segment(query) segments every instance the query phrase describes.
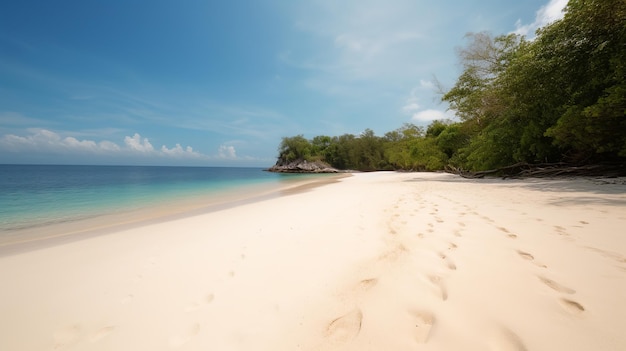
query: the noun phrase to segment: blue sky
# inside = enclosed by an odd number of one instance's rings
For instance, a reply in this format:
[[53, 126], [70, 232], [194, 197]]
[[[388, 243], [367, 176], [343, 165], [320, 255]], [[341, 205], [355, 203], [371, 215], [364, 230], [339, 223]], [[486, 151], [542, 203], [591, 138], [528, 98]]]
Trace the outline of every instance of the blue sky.
[[271, 166], [275, 161], [277, 147], [282, 136], [357, 134], [370, 127], [379, 136], [408, 122], [426, 126], [432, 119], [453, 118], [433, 85], [434, 77], [449, 89], [460, 72], [455, 48], [463, 45], [466, 32], [486, 31], [497, 34], [515, 32], [532, 37], [536, 28], [560, 17], [567, 0], [441, 0], [334, 0], [304, 1], [256, 0], [211, 1], [119, 0], [97, 1], [76, 0], [42, 1], [23, 0], [0, 2], [0, 163], [105, 164], [240, 166]]

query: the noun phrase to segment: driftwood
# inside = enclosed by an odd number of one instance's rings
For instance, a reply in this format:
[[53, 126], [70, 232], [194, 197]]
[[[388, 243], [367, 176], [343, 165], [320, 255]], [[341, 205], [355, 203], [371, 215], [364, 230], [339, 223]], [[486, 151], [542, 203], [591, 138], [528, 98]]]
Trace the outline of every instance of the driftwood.
[[465, 178], [483, 178], [486, 176], [493, 176], [505, 178], [547, 177], [568, 177], [589, 176], [612, 177], [626, 176], [626, 169], [625, 165], [620, 163], [610, 164], [601, 164], [575, 165], [563, 163], [546, 163], [538, 164], [518, 163], [513, 165], [485, 171], [473, 172], [466, 171], [452, 167], [447, 167], [447, 171], [451, 173], [457, 174]]

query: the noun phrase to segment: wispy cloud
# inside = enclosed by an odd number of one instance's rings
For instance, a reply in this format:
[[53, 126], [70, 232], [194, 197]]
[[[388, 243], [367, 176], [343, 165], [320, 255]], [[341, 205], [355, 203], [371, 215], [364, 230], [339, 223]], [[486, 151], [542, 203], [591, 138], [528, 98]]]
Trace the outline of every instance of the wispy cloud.
[[405, 114], [412, 115], [419, 111], [421, 107], [418, 102], [418, 96], [417, 92], [418, 92], [417, 88], [413, 88], [411, 92], [409, 97], [406, 100], [405, 104], [402, 108], [402, 110]]
[[530, 37], [534, 37], [536, 30], [564, 17], [564, 13], [563, 11], [569, 0], [551, 0], [537, 11], [534, 22], [527, 24], [522, 24], [519, 19], [516, 24], [516, 29], [513, 33]]
[[50, 122], [42, 119], [33, 118], [23, 115], [22, 113], [10, 111], [0, 111], [0, 125], [7, 127], [8, 126], [16, 127], [21, 127], [25, 126], [34, 125], [50, 124]]
[[206, 132], [223, 137], [261, 141], [273, 141], [294, 128], [297, 122], [282, 113], [266, 107], [247, 104], [238, 105], [223, 103], [218, 103], [208, 99], [189, 100], [186, 106], [181, 108], [168, 122], [163, 122], [164, 125], [191, 130]]
[[361, 1], [331, 1], [325, 0], [301, 6], [296, 13], [296, 27], [318, 44], [305, 50], [290, 50], [280, 56], [284, 62], [305, 69], [314, 70], [317, 74], [324, 73], [329, 74], [325, 79], [331, 80], [356, 81], [369, 80], [390, 82], [407, 75], [414, 79], [414, 73], [421, 70], [412, 61], [424, 52], [426, 47], [432, 43], [432, 36], [435, 23], [428, 18], [424, 11], [424, 6], [413, 1], [395, 0], [393, 4], [367, 0]]

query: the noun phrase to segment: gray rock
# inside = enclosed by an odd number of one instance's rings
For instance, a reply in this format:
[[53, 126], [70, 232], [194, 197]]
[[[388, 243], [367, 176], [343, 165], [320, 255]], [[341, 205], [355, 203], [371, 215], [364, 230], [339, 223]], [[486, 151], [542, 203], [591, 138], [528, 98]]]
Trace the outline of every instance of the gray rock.
[[276, 164], [266, 171], [272, 172], [285, 173], [340, 173], [340, 171], [332, 167], [328, 164], [324, 162], [320, 161], [315, 161], [309, 162], [305, 160], [298, 160], [290, 162], [282, 162], [279, 160]]

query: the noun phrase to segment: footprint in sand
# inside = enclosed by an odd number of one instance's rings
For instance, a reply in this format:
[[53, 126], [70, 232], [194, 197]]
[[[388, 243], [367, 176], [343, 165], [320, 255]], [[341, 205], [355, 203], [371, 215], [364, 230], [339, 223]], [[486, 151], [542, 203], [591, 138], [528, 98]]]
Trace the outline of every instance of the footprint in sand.
[[493, 223], [494, 221], [494, 220], [486, 216], [481, 216], [482, 219], [490, 223]]
[[360, 281], [359, 283], [359, 287], [364, 290], [368, 290], [374, 287], [378, 283], [378, 279], [376, 278], [371, 278], [369, 279], [365, 279]]
[[488, 341], [490, 348], [490, 350], [495, 351], [527, 351], [527, 349], [519, 336], [508, 329], [504, 327], [499, 327], [491, 336]]
[[76, 325], [70, 325], [63, 328], [54, 333], [53, 337], [54, 343], [54, 350], [61, 350], [71, 346], [78, 341], [79, 337], [81, 333], [81, 329], [79, 325], [75, 324]]
[[93, 334], [91, 336], [89, 339], [90, 342], [96, 342], [104, 338], [113, 332], [116, 328], [115, 326], [106, 326], [98, 330]]
[[347, 342], [355, 338], [360, 332], [362, 324], [363, 315], [360, 309], [358, 307], [352, 311], [333, 320], [326, 326], [326, 336], [331, 340], [335, 342]]
[[429, 275], [428, 278], [431, 283], [437, 288], [440, 296], [443, 301], [446, 301], [448, 297], [447, 290], [445, 286], [442, 281], [442, 277], [435, 275]]
[[409, 251], [404, 245], [400, 244], [393, 249], [379, 256], [380, 261], [381, 260], [388, 260], [393, 261], [397, 260], [401, 256]]
[[539, 280], [547, 286], [556, 291], [562, 293], [570, 294], [574, 294], [576, 292], [575, 290], [562, 285], [550, 279], [540, 276], [538, 276]]
[[182, 346], [192, 339], [191, 338], [195, 336], [199, 333], [200, 329], [200, 323], [195, 323], [189, 327], [189, 329], [178, 335], [169, 338], [169, 346], [172, 348], [178, 348]]
[[439, 257], [445, 262], [447, 268], [451, 270], [456, 270], [457, 268], [453, 261], [443, 253], [439, 252], [441, 253], [438, 253]]
[[[519, 250], [517, 250], [518, 255], [522, 258], [529, 261], [534, 261], [534, 257], [532, 254]], [[547, 268], [547, 265], [541, 263], [535, 262], [533, 264], [540, 268]]]
[[621, 264], [626, 263], [626, 258], [620, 254], [618, 253], [604, 250], [588, 246], [585, 247], [600, 254], [605, 257], [613, 260]]
[[419, 311], [413, 311], [409, 313], [414, 317], [414, 334], [415, 338], [418, 343], [425, 343], [427, 342], [435, 322], [433, 314], [429, 312]]
[[498, 227], [496, 228], [505, 233], [510, 233], [508, 229], [504, 227]]
[[524, 259], [527, 260], [531, 261], [534, 260], [534, 256], [532, 254], [519, 250], [517, 250], [518, 255]]
[[507, 237], [511, 239], [517, 239], [517, 235], [515, 234], [508, 234]]
[[559, 301], [562, 307], [567, 311], [573, 314], [578, 315], [582, 314], [585, 310], [585, 308], [579, 303], [573, 300], [568, 299], [564, 298], [560, 298]]

